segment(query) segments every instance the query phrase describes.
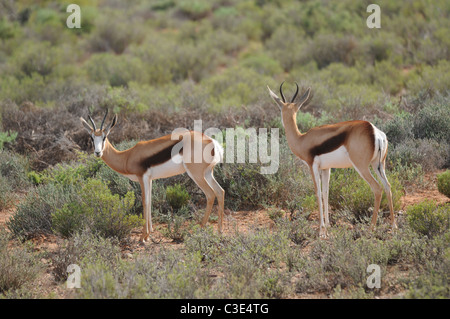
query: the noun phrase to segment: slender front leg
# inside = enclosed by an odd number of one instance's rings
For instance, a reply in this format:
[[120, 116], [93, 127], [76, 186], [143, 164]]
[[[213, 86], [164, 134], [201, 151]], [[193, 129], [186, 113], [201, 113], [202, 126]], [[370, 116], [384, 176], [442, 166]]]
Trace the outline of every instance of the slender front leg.
[[142, 233], [139, 240], [142, 242], [145, 242], [149, 236], [149, 230], [148, 217], [147, 204], [146, 187], [143, 178], [140, 178], [139, 181], [141, 189], [142, 198], [143, 210], [143, 214], [144, 224], [143, 228]]
[[315, 188], [316, 195], [319, 208], [320, 229], [319, 234], [320, 238], [326, 238], [327, 236], [327, 229], [325, 225], [324, 220], [322, 202], [321, 187], [320, 174], [319, 170], [318, 165], [314, 163], [311, 169], [311, 172]]
[[328, 204], [329, 192], [330, 169], [323, 169], [325, 170], [321, 170], [321, 175], [322, 195], [323, 207], [324, 211], [325, 221], [325, 226], [328, 227], [330, 226], [329, 219], [329, 208]]
[[149, 223], [149, 228], [150, 232], [153, 232], [152, 219], [151, 211], [152, 211], [151, 207], [152, 203], [152, 179], [149, 179], [148, 183], [148, 187], [146, 197], [148, 207], [147, 207]]

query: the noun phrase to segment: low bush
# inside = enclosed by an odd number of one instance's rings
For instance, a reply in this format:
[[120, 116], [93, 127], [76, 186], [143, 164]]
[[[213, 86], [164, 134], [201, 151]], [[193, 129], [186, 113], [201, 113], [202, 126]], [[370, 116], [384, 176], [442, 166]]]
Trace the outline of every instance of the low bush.
[[295, 215], [292, 220], [284, 219], [277, 219], [277, 226], [288, 234], [288, 238], [295, 244], [301, 246], [306, 246], [312, 239], [316, 237], [317, 233], [311, 226], [311, 224], [304, 215]]
[[199, 298], [199, 293], [207, 291], [207, 287], [211, 284], [211, 279], [206, 271], [202, 271], [201, 261], [198, 255], [194, 254], [185, 256], [178, 250], [160, 250], [159, 252], [146, 255], [125, 263], [120, 263], [119, 269], [113, 269], [100, 261], [93, 262], [83, 268], [83, 284], [81, 288], [77, 293], [77, 297], [90, 299], [95, 298], [184, 298], [190, 299], [195, 298]]
[[5, 143], [13, 143], [17, 137], [18, 132], [1, 132], [0, 130], [0, 151], [2, 151]]
[[71, 264], [76, 264], [81, 267], [83, 267], [100, 260], [112, 268], [117, 266], [119, 262], [121, 252], [117, 241], [111, 238], [103, 238], [92, 233], [85, 229], [79, 233], [74, 234], [70, 239], [65, 241], [58, 249], [57, 251], [51, 254], [51, 258], [53, 269], [53, 273], [57, 281], [63, 281], [67, 279], [67, 267]]
[[163, 222], [167, 224], [167, 228], [163, 228], [162, 232], [164, 236], [171, 239], [175, 242], [179, 243], [184, 241], [190, 230], [193, 224], [188, 221], [193, 219], [189, 209], [187, 206], [183, 206], [180, 210], [179, 208], [176, 213], [172, 212], [166, 215], [160, 214], [158, 219]]
[[420, 165], [424, 171], [429, 172], [444, 167], [450, 159], [449, 152], [450, 154], [450, 145], [443, 141], [439, 142], [433, 139], [427, 139], [406, 139], [389, 150], [387, 159], [388, 163], [391, 163], [403, 166], [409, 166]]
[[421, 109], [414, 117], [413, 133], [416, 138], [423, 139], [433, 139], [439, 141], [450, 141], [450, 108], [447, 101], [427, 102], [428, 105]]
[[14, 203], [13, 202], [13, 201], [15, 197], [14, 193], [11, 190], [11, 186], [7, 179], [0, 177], [0, 210], [6, 209], [12, 207]]
[[10, 185], [12, 190], [16, 191], [20, 190], [25, 191], [31, 184], [27, 176], [29, 168], [29, 162], [27, 158], [19, 154], [14, 153], [3, 149], [0, 153], [0, 178], [8, 180], [9, 185]]
[[[95, 21], [95, 27], [87, 39], [87, 48], [92, 52], [106, 52], [111, 51], [119, 55], [123, 53], [127, 47], [133, 43], [140, 42], [144, 38], [142, 29], [136, 24], [131, 26], [134, 22], [128, 21], [122, 15], [113, 17], [107, 16], [102, 16]], [[128, 28], [122, 28], [121, 25], [128, 25]]]
[[[349, 221], [353, 223], [362, 221], [367, 222], [372, 216], [374, 201], [374, 195], [368, 183], [353, 169], [339, 169], [331, 174], [330, 182], [329, 203], [332, 209], [347, 211], [353, 214], [347, 215], [350, 219]], [[391, 185], [391, 189], [394, 209], [396, 211], [400, 209], [401, 202], [400, 199], [403, 194], [403, 188], [396, 174], [387, 172], [387, 178]], [[380, 211], [389, 211], [388, 201], [384, 190], [380, 207]], [[382, 187], [381, 181], [379, 181], [380, 186]]]
[[318, 291], [328, 291], [340, 285], [340, 287], [354, 287], [365, 286], [367, 277], [366, 268], [371, 264], [376, 264], [380, 266], [382, 273], [384, 273], [391, 254], [389, 248], [381, 240], [373, 238], [368, 238], [364, 236], [355, 240], [355, 233], [338, 226], [330, 229], [330, 237], [328, 241], [317, 241], [312, 244], [311, 249], [302, 271], [306, 276], [305, 280], [302, 280], [297, 283], [297, 291], [301, 292]]
[[34, 188], [29, 192], [24, 200], [19, 204], [15, 213], [7, 222], [8, 229], [17, 237], [24, 239], [28, 239], [36, 237], [40, 235], [49, 234], [53, 232], [52, 227], [52, 214], [59, 209], [70, 202], [78, 201], [77, 188], [75, 185], [60, 185], [50, 183]]
[[190, 196], [186, 189], [180, 184], [176, 184], [172, 186], [168, 186], [166, 189], [166, 198], [169, 205], [176, 211], [187, 205], [189, 201], [190, 197]]
[[19, 289], [23, 286], [31, 284], [41, 271], [42, 267], [39, 261], [37, 254], [33, 252], [30, 246], [18, 243], [14, 243], [14, 246], [10, 245], [10, 234], [1, 229], [0, 234], [0, 294], [18, 289]]
[[401, 143], [405, 140], [413, 138], [413, 114], [406, 112], [402, 112], [402, 113], [395, 115], [392, 119], [375, 124], [386, 134], [390, 146], [395, 146]]
[[435, 202], [431, 200], [426, 200], [418, 204], [409, 207], [406, 213], [408, 225], [417, 233], [431, 238], [448, 230], [450, 219], [450, 204], [444, 204], [438, 207]]
[[92, 231], [105, 238], [112, 237], [122, 240], [128, 236], [133, 228], [141, 225], [141, 220], [138, 216], [130, 214], [132, 208], [135, 200], [133, 192], [129, 192], [121, 198], [119, 195], [112, 195], [110, 190], [101, 180], [91, 179], [78, 191], [79, 200], [67, 202], [65, 205], [52, 214], [52, 222], [54, 230], [62, 236], [67, 237], [87, 227]]
[[437, 187], [439, 192], [450, 198], [450, 170], [446, 170], [445, 172], [437, 175]]

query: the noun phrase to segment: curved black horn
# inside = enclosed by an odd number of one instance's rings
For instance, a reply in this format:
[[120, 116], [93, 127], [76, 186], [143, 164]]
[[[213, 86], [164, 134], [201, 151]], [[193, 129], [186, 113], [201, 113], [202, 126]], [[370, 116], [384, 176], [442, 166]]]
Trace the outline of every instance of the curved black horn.
[[94, 131], [96, 131], [97, 130], [96, 125], [91, 116], [89, 114], [88, 117], [93, 126]]
[[296, 91], [291, 101], [291, 103], [293, 103], [295, 99], [296, 98], [299, 91], [299, 87], [297, 83], [295, 81], [296, 87]]
[[285, 96], [284, 95], [282, 91], [282, 87], [284, 83], [284, 81], [283, 81], [280, 86], [280, 94], [284, 103], [286, 102]]
[[106, 118], [108, 114], [108, 110], [107, 108], [105, 115], [101, 124], [100, 130], [104, 129], [103, 128], [104, 123]]

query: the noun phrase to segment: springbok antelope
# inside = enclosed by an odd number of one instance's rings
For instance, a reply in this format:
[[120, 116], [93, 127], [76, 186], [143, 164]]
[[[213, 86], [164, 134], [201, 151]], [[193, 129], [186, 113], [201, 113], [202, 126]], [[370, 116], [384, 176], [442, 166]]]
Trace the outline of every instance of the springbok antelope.
[[370, 172], [370, 164], [383, 184], [388, 200], [390, 212], [391, 226], [397, 229], [394, 214], [391, 189], [385, 173], [385, 161], [387, 154], [388, 142], [385, 134], [369, 122], [360, 120], [350, 121], [316, 127], [303, 134], [299, 132], [296, 120], [297, 111], [311, 100], [311, 88], [307, 89], [300, 98], [296, 101], [299, 90], [298, 84], [296, 83], [297, 89], [291, 101], [287, 103], [282, 90], [283, 82], [280, 86], [281, 99], [268, 87], [269, 93], [280, 109], [282, 122], [285, 129], [288, 144], [292, 152], [309, 166], [314, 184], [319, 209], [320, 227], [319, 236], [323, 238], [327, 237], [327, 230], [329, 226], [328, 205], [328, 199], [330, 172], [330, 168], [347, 168], [353, 166], [362, 178], [370, 185], [375, 197], [373, 214], [371, 222], [371, 229], [375, 228], [382, 195], [382, 188]]
[[[117, 115], [115, 115], [110, 125], [104, 128], [104, 123], [109, 111], [107, 111], [98, 130], [91, 116], [89, 114], [90, 126], [82, 117], [80, 119], [84, 127], [89, 133], [93, 143], [95, 156], [100, 157], [110, 168], [134, 181], [139, 182], [141, 188], [145, 222], [140, 240], [144, 242], [149, 239], [149, 235], [153, 230], [151, 216], [151, 199], [152, 183], [153, 179], [165, 178], [187, 172], [188, 174], [205, 194], [207, 201], [206, 210], [201, 223], [202, 228], [208, 221], [216, 196], [218, 200], [218, 224], [219, 232], [222, 231], [225, 192], [214, 178], [213, 173], [214, 166], [222, 160], [223, 154], [223, 149], [217, 141], [199, 132], [189, 131], [182, 133], [174, 140], [170, 134], [153, 140], [139, 142], [133, 147], [124, 151], [117, 151], [108, 140], [108, 135], [117, 122]], [[196, 156], [194, 161], [194, 154], [200, 150], [202, 157]], [[178, 144], [179, 149], [174, 147]], [[210, 156], [205, 155], [209, 152]]]

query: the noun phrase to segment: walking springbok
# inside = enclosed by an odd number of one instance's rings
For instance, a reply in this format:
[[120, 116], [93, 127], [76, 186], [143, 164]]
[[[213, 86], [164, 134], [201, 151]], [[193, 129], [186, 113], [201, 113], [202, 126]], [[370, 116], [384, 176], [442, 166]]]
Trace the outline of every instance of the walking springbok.
[[[204, 227], [208, 220], [216, 197], [218, 201], [218, 224], [219, 232], [223, 231], [222, 227], [224, 208], [224, 191], [215, 179], [213, 175], [214, 166], [222, 160], [223, 154], [223, 148], [217, 141], [199, 132], [186, 130], [173, 140], [173, 134], [147, 141], [138, 142], [134, 147], [124, 151], [117, 151], [108, 140], [111, 129], [117, 124], [117, 115], [115, 115], [111, 124], [104, 129], [104, 123], [109, 111], [107, 111], [98, 130], [93, 119], [89, 116], [92, 126], [82, 118], [80, 119], [84, 127], [89, 133], [93, 143], [95, 156], [100, 157], [110, 168], [134, 181], [139, 182], [141, 188], [145, 222], [140, 240], [144, 242], [149, 239], [149, 235], [153, 230], [151, 216], [151, 199], [152, 183], [153, 179], [165, 178], [186, 172], [206, 195], [207, 202], [206, 210], [200, 226]], [[194, 158], [194, 154], [200, 151], [201, 155]]]
[[370, 164], [382, 182], [388, 199], [391, 223], [392, 228], [397, 228], [394, 215], [391, 189], [385, 173], [385, 161], [387, 154], [388, 144], [386, 134], [369, 122], [360, 120], [350, 121], [316, 127], [303, 134], [299, 132], [296, 120], [297, 111], [311, 100], [311, 88], [307, 89], [301, 97], [296, 101], [299, 90], [298, 84], [296, 83], [297, 89], [291, 101], [287, 103], [282, 90], [283, 82], [280, 86], [281, 99], [268, 87], [269, 93], [280, 109], [282, 122], [285, 129], [288, 144], [292, 152], [309, 166], [314, 184], [319, 209], [320, 227], [319, 236], [323, 238], [327, 237], [327, 230], [329, 226], [328, 205], [328, 199], [330, 172], [330, 168], [347, 168], [353, 166], [362, 178], [370, 185], [375, 197], [373, 214], [371, 222], [371, 229], [375, 228], [382, 195], [382, 188], [370, 172]]

